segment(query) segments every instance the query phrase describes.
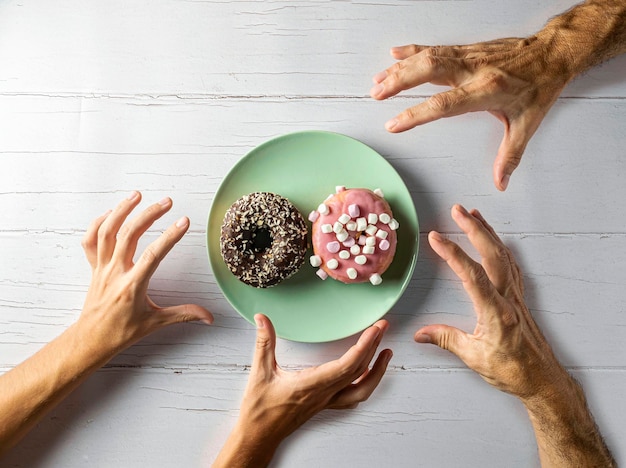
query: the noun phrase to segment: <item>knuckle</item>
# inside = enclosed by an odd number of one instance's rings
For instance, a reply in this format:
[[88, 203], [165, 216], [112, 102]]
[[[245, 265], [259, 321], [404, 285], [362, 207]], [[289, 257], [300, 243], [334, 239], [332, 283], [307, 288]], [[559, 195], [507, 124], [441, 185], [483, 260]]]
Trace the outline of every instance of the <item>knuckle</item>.
[[159, 260], [159, 256], [158, 256], [155, 248], [153, 245], [149, 245], [143, 252], [141, 257], [143, 262], [150, 264], [157, 262]]
[[449, 112], [452, 108], [454, 104], [450, 94], [444, 93], [439, 93], [441, 94], [436, 94], [430, 97], [426, 102], [429, 109], [439, 114], [445, 114]]

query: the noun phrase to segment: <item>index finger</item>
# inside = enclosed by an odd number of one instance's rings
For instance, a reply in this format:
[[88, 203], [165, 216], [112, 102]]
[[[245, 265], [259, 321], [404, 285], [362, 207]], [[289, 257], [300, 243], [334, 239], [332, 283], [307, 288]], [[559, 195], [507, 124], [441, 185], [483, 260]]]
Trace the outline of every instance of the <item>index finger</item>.
[[132, 270], [140, 282], [146, 285], [150, 278], [154, 273], [160, 263], [174, 246], [182, 237], [189, 227], [189, 218], [183, 217], [161, 234], [157, 240], [148, 245], [134, 266]]
[[475, 247], [482, 259], [482, 264], [487, 275], [500, 294], [504, 296], [508, 293], [515, 280], [513, 273], [513, 267], [508, 250], [492, 229], [487, 229], [482, 219], [472, 215], [460, 205], [454, 205], [452, 209], [452, 216], [456, 223], [467, 235], [471, 243]]
[[485, 311], [490, 310], [489, 306], [496, 304], [501, 300], [501, 298], [482, 266], [469, 257], [457, 244], [449, 240], [445, 239], [436, 231], [431, 231], [428, 236], [429, 242], [434, 251], [445, 261], [462, 282], [463, 286], [473, 303], [478, 317]]

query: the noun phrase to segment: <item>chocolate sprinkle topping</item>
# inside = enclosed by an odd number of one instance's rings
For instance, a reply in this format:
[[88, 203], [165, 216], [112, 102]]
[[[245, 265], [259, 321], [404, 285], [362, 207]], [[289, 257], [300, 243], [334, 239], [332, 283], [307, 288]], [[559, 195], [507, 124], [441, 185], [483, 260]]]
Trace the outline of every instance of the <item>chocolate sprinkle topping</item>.
[[226, 212], [221, 230], [220, 243], [222, 256], [230, 271], [245, 284], [260, 288], [270, 287], [292, 276], [303, 265], [307, 248], [307, 228], [303, 217], [291, 202], [282, 196], [266, 192], [254, 192], [237, 200]]

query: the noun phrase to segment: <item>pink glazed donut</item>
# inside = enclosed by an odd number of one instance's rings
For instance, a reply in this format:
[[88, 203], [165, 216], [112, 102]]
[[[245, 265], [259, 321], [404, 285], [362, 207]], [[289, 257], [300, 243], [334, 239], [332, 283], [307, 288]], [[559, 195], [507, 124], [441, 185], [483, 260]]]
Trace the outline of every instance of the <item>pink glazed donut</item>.
[[319, 268], [316, 274], [323, 280], [329, 276], [344, 283], [360, 283], [370, 281], [374, 286], [382, 283], [382, 275], [392, 262], [396, 251], [398, 222], [393, 217], [392, 211], [381, 190], [372, 190], [361, 188], [347, 189], [342, 186], [336, 188], [336, 194], [331, 195], [314, 211], [310, 213], [309, 219], [312, 223], [312, 241], [314, 254], [310, 258], [311, 265]]

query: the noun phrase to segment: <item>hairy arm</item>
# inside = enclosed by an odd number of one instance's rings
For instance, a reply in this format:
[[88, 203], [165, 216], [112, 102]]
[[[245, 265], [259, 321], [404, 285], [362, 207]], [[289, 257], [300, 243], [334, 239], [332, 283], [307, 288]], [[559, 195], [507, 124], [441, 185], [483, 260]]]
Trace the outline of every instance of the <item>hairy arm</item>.
[[521, 272], [511, 252], [502, 242], [492, 228], [476, 210], [469, 212], [459, 205], [452, 209], [452, 218], [466, 234], [482, 258], [482, 263], [475, 262], [457, 245], [435, 232], [430, 232], [429, 241], [433, 249], [450, 267], [460, 279], [474, 306], [477, 318], [476, 328], [472, 334], [444, 324], [426, 326], [416, 332], [415, 341], [422, 343], [433, 343], [456, 354], [468, 367], [475, 371], [489, 384], [520, 399], [527, 409], [536, 437], [541, 465], [548, 467], [614, 467], [615, 462], [602, 437], [587, 406], [583, 390], [560, 363], [534, 320], [523, 299], [524, 290]]
[[451, 117], [469, 112], [486, 111], [498, 118], [504, 125], [504, 134], [493, 165], [494, 185], [500, 190], [506, 190], [513, 171], [518, 167], [527, 144], [566, 85], [579, 74], [600, 63], [626, 51], [626, 2], [622, 0], [588, 0], [549, 21], [543, 29], [536, 34], [521, 38], [503, 38], [469, 45], [443, 46], [409, 45], [391, 48], [391, 54], [398, 62], [373, 77], [374, 85], [369, 94], [377, 100], [385, 99], [427, 82], [452, 88], [436, 94], [424, 101], [403, 111], [386, 123], [387, 131], [398, 133], [443, 118]]
[[556, 52], [555, 68], [571, 78], [609, 59], [626, 52], [626, 2], [622, 0], [589, 0], [574, 7], [549, 21], [546, 25], [535, 37], [549, 50]]
[[527, 410], [534, 430], [541, 464], [546, 467], [569, 467], [574, 466], [589, 467], [618, 467], [603, 439], [590, 411], [582, 387], [569, 375], [564, 371], [558, 388], [552, 389], [547, 389], [541, 394], [528, 398], [521, 399]]

